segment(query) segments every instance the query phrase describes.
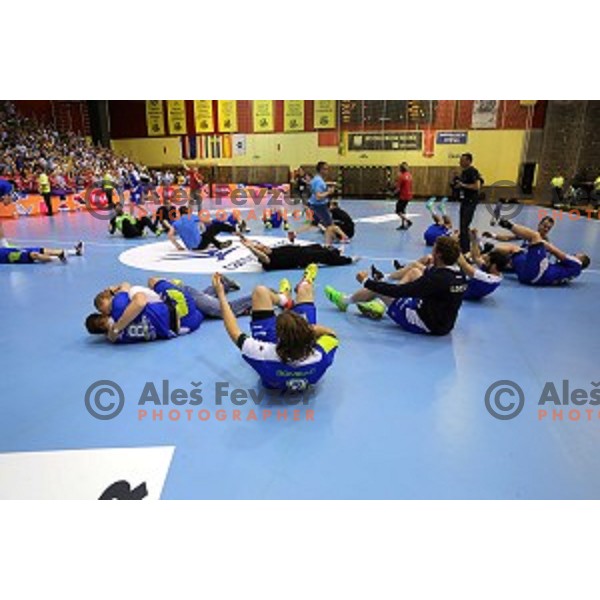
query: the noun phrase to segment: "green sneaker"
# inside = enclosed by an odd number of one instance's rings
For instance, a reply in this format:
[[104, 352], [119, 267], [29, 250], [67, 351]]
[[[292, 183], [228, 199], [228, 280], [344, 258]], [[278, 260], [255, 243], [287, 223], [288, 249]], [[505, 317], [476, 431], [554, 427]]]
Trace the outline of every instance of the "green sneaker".
[[304, 269], [303, 279], [312, 285], [316, 279], [318, 272], [318, 267], [316, 263], [311, 263]]
[[357, 308], [361, 313], [369, 318], [376, 320], [382, 319], [386, 311], [386, 305], [375, 299], [368, 302], [357, 303]]
[[291, 293], [292, 289], [290, 281], [286, 278], [284, 278], [280, 280], [279, 287], [279, 293], [282, 293], [288, 295]]
[[328, 285], [324, 288], [325, 295], [329, 301], [333, 303], [341, 311], [345, 313], [348, 307], [348, 304], [345, 299], [343, 293]]
[[184, 285], [184, 283], [182, 279], [171, 279], [171, 283], [172, 283], [178, 287], [182, 288]]

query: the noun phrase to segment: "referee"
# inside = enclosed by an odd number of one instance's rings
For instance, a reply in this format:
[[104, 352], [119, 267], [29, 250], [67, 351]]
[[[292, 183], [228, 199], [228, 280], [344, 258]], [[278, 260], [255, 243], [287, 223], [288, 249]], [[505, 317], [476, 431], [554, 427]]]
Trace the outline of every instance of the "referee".
[[460, 203], [460, 247], [463, 254], [469, 252], [470, 246], [469, 229], [476, 210], [482, 180], [478, 170], [472, 165], [473, 157], [471, 153], [463, 153], [460, 158], [460, 165], [462, 171], [455, 184], [458, 191], [458, 196]]

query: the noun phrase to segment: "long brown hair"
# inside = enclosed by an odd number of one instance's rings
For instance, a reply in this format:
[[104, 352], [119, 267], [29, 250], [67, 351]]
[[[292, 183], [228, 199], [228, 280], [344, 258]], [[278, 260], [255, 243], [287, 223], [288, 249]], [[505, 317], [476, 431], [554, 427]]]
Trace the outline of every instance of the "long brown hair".
[[305, 318], [294, 312], [286, 310], [277, 317], [276, 326], [276, 330], [278, 339], [277, 348], [277, 354], [284, 363], [300, 361], [308, 357], [312, 352], [315, 341], [315, 337], [314, 330]]

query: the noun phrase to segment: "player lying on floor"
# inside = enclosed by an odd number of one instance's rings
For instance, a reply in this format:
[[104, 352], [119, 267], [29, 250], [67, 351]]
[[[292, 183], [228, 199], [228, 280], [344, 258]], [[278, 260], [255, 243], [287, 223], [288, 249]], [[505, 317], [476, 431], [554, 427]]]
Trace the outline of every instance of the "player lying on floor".
[[[503, 279], [502, 274], [509, 261], [505, 254], [494, 250], [482, 255], [479, 247], [477, 230], [473, 229], [470, 232], [471, 250], [468, 256], [460, 255], [457, 262], [467, 279], [467, 287], [463, 296], [463, 300], [479, 300], [493, 293], [500, 285]], [[378, 281], [401, 281], [409, 270], [417, 269], [424, 273], [433, 265], [433, 256], [429, 254], [404, 267], [394, 260], [395, 271], [386, 275], [373, 265], [371, 267], [371, 279]]]
[[[317, 315], [314, 299], [313, 283], [317, 273], [317, 265], [309, 265], [305, 271], [304, 277], [296, 287], [296, 298], [293, 302], [291, 284], [287, 279], [281, 280], [279, 294], [263, 286], [257, 286], [253, 292], [251, 335], [242, 332], [227, 300], [221, 278], [218, 273], [213, 276], [213, 285], [216, 290], [221, 306], [225, 328], [232, 341], [241, 351], [243, 359], [259, 374], [262, 384], [269, 389], [302, 391], [319, 381], [333, 362], [339, 343], [333, 330], [317, 324]], [[277, 306], [286, 308], [276, 316], [274, 311]]]
[[358, 258], [344, 256], [338, 249], [324, 246], [319, 244], [297, 245], [292, 243], [271, 247], [241, 236], [241, 242], [255, 256], [266, 271], [305, 268], [312, 263], [328, 266], [339, 266], [348, 265], [356, 262]]
[[49, 262], [55, 260], [59, 260], [65, 264], [68, 260], [67, 256], [79, 256], [83, 255], [84, 249], [84, 245], [81, 241], [77, 243], [73, 249], [59, 249], [39, 247], [18, 247], [11, 245], [5, 237], [3, 228], [0, 222], [0, 264], [28, 264]]
[[[540, 219], [537, 228], [538, 232], [544, 241], [549, 241], [549, 235], [555, 224], [555, 220], [551, 216], [547, 215]], [[483, 231], [482, 237], [492, 239], [499, 242], [510, 242], [519, 240], [518, 236], [511, 232], [502, 232], [496, 233], [487, 231]], [[522, 244], [523, 247], [527, 245], [527, 241], [523, 241]], [[497, 220], [493, 219], [493, 223], [496, 224]]]
[[467, 285], [465, 277], [457, 265], [460, 254], [459, 242], [454, 238], [443, 236], [436, 240], [432, 253], [432, 263], [430, 267], [412, 266], [403, 272], [397, 284], [375, 280], [369, 277], [367, 271], [359, 272], [356, 278], [364, 286], [352, 294], [344, 294], [330, 286], [325, 287], [325, 296], [342, 311], [346, 311], [350, 304], [356, 304], [360, 312], [371, 318], [381, 319], [387, 311], [388, 316], [405, 330], [414, 333], [438, 335], [447, 335], [454, 327]]
[[[181, 279], [174, 279], [166, 280], [162, 277], [149, 277], [147, 289], [142, 286], [135, 286], [136, 291], [155, 290], [157, 284], [163, 281], [168, 281], [193, 299], [197, 309], [206, 317], [217, 319], [222, 318], [221, 309], [215, 289], [210, 285], [202, 291], [184, 283]], [[94, 304], [99, 311], [103, 312], [104, 303], [110, 300], [117, 293], [123, 291], [129, 292], [133, 287], [131, 283], [126, 281], [117, 285], [112, 286], [101, 291], [94, 300]], [[249, 315], [252, 308], [252, 297], [249, 293], [231, 301], [231, 307], [236, 316]], [[226, 294], [240, 290], [240, 285], [234, 280], [221, 275]], [[147, 298], [157, 298], [152, 293]]]
[[[500, 219], [498, 225], [510, 231], [518, 238], [526, 242], [525, 248], [514, 245], [496, 245], [496, 251], [505, 253], [509, 259], [509, 265], [515, 272], [520, 283], [538, 286], [548, 286], [565, 284], [578, 277], [590, 264], [590, 257], [583, 253], [569, 255], [544, 239], [539, 232], [521, 225], [514, 224], [506, 219]], [[555, 257], [555, 262], [551, 262], [550, 257]]]
[[426, 209], [430, 212], [433, 222], [424, 232], [424, 239], [427, 246], [433, 246], [438, 237], [451, 235], [453, 230], [453, 225], [449, 216], [447, 215], [445, 206], [448, 199], [447, 196], [441, 199], [438, 206], [439, 214], [436, 213], [436, 203], [438, 203], [437, 197], [433, 196], [425, 203]]
[[109, 223], [109, 232], [112, 236], [118, 230], [124, 238], [131, 239], [142, 237], [145, 233], [146, 229], [148, 229], [157, 236], [161, 234], [162, 230], [146, 215], [137, 218], [133, 213], [129, 213], [125, 212], [123, 205], [119, 203], [114, 206], [115, 213]]
[[182, 251], [186, 250], [195, 251], [205, 250], [212, 245], [219, 249], [225, 248], [231, 245], [231, 240], [219, 241], [216, 236], [220, 233], [226, 233], [235, 234], [237, 231], [237, 227], [225, 221], [212, 222], [206, 225], [201, 221], [198, 215], [190, 214], [188, 207], [183, 206], [179, 210], [180, 215], [177, 220], [171, 223], [163, 222], [163, 225], [167, 231], [168, 237], [177, 250]]
[[196, 331], [204, 319], [204, 314], [197, 308], [193, 298], [181, 288], [166, 279], [150, 278], [152, 288], [143, 286], [133, 286], [126, 282], [102, 292], [96, 296], [94, 303], [99, 313], [93, 313], [88, 316], [85, 323], [87, 329], [90, 334], [104, 334], [112, 343], [124, 343], [147, 342], [162, 339], [169, 339]]

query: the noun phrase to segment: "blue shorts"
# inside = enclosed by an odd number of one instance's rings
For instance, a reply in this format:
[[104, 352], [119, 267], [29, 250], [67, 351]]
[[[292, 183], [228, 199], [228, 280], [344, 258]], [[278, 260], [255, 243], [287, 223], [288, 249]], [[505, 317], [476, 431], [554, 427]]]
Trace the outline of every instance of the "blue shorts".
[[[267, 318], [251, 321], [251, 332], [252, 338], [262, 341], [267, 342], [277, 343], [276, 324], [276, 317], [274, 313], [273, 315]], [[291, 310], [296, 313], [305, 317], [309, 324], [315, 325], [317, 315], [315, 303], [302, 303], [294, 306]]]
[[430, 332], [422, 322], [417, 312], [419, 301], [417, 298], [401, 298], [396, 300], [388, 307], [387, 314], [393, 321], [407, 331], [412, 333], [423, 334], [429, 334]]
[[548, 266], [548, 256], [544, 243], [537, 243], [539, 244], [529, 245], [526, 250], [512, 256], [512, 262], [513, 268], [517, 275], [520, 283], [530, 283], [534, 282], [541, 277]]
[[205, 317], [205, 316], [197, 307], [194, 300], [186, 291], [167, 280], [159, 280], [154, 287], [154, 291], [162, 297], [166, 301], [174, 301], [179, 319], [180, 327], [189, 331], [194, 331], [199, 328]]
[[324, 226], [325, 227], [330, 227], [333, 223], [333, 219], [331, 213], [327, 204], [309, 204], [309, 208], [313, 214], [313, 221]]
[[30, 264], [34, 262], [30, 255], [32, 253], [42, 253], [44, 248], [38, 247], [20, 248], [8, 247], [0, 248], [0, 263], [9, 264]]

